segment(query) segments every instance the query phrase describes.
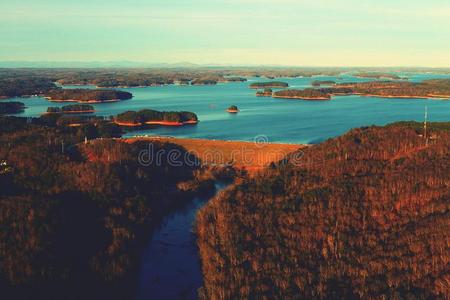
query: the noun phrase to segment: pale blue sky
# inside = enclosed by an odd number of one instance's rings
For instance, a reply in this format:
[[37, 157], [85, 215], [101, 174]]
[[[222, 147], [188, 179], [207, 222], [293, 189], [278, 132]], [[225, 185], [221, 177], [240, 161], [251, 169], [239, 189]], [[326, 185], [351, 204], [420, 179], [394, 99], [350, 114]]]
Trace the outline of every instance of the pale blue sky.
[[133, 0], [127, 1], [105, 0], [0, 0], [0, 61], [121, 61], [164, 62], [171, 63], [183, 61], [204, 64], [229, 64], [244, 65], [267, 64], [318, 66], [421, 66], [450, 67], [450, 0], [341, 0], [183, 0]]

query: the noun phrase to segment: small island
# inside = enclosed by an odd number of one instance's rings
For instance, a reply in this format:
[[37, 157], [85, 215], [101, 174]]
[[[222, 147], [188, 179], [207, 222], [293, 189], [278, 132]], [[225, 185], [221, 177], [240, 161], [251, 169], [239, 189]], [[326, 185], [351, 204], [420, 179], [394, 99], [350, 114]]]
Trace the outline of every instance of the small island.
[[331, 95], [320, 90], [316, 89], [313, 89], [309, 88], [311, 89], [297, 90], [284, 90], [273, 93], [273, 97], [276, 98], [290, 99], [309, 100], [329, 100], [331, 99]]
[[336, 82], [331, 80], [316, 80], [311, 83], [311, 85], [315, 87], [326, 86], [332, 86], [336, 84]]
[[269, 82], [263, 82], [253, 83], [248, 86], [252, 89], [257, 89], [274, 88], [285, 88], [289, 87], [289, 84], [284, 82], [276, 81], [273, 81]]
[[191, 81], [191, 85], [215, 85], [219, 82], [218, 81], [217, 79], [207, 78], [197, 78]]
[[16, 114], [20, 113], [24, 111], [25, 107], [24, 103], [20, 102], [0, 102], [0, 114]]
[[246, 82], [247, 80], [246, 78], [240, 77], [225, 77], [225, 81], [228, 82]]
[[198, 124], [198, 119], [196, 114], [192, 112], [183, 111], [179, 112], [172, 112], [174, 111], [164, 112], [157, 111], [155, 110], [145, 109], [138, 111], [128, 111], [117, 115], [114, 119], [115, 123], [121, 126], [134, 127], [138, 127], [146, 125], [178, 126], [181, 126], [189, 124]]
[[238, 113], [239, 111], [238, 107], [234, 105], [230, 106], [227, 110], [227, 112], [232, 113]]
[[48, 107], [46, 114], [73, 114], [90, 113], [94, 113], [95, 111], [94, 107], [92, 105], [82, 104], [75, 104], [71, 105], [67, 105], [62, 107]]
[[54, 102], [67, 102], [90, 103], [96, 103], [117, 102], [130, 99], [134, 96], [131, 93], [123, 91], [112, 90], [92, 89], [58, 89], [47, 92], [45, 96], [48, 100]]
[[267, 88], [262, 91], [257, 91], [256, 94], [257, 97], [272, 97], [273, 91], [272, 89], [268, 88]]

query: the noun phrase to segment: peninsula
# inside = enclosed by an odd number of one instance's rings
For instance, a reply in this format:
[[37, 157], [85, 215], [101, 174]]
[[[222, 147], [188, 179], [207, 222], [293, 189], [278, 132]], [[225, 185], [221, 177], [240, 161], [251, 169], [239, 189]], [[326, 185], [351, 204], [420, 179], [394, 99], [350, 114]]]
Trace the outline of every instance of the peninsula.
[[75, 104], [71, 105], [67, 105], [62, 107], [48, 107], [46, 114], [69, 114], [90, 113], [94, 113], [95, 111], [94, 107], [92, 105], [82, 104]]
[[250, 84], [249, 88], [250, 87], [252, 89], [256, 89], [273, 88], [285, 88], [289, 87], [289, 84], [284, 82], [276, 81], [272, 81], [270, 82], [259, 82]]
[[25, 108], [24, 103], [20, 102], [0, 102], [0, 114], [17, 114], [23, 112]]
[[272, 97], [273, 91], [272, 89], [268, 88], [265, 89], [261, 91], [257, 91], [256, 94], [257, 97]]
[[298, 90], [284, 90], [278, 91], [273, 93], [273, 98], [291, 99], [308, 100], [329, 100], [331, 99], [331, 95], [322, 91], [317, 89], [313, 89], [309, 88], [310, 89]]
[[123, 91], [112, 90], [92, 89], [56, 89], [45, 93], [45, 97], [50, 101], [55, 102], [67, 102], [90, 103], [120, 102], [119, 101], [131, 99], [133, 96], [131, 93]]
[[336, 84], [336, 82], [331, 80], [316, 80], [311, 83], [312, 86], [317, 87], [324, 86], [322, 85], [328, 86], [332, 86]]

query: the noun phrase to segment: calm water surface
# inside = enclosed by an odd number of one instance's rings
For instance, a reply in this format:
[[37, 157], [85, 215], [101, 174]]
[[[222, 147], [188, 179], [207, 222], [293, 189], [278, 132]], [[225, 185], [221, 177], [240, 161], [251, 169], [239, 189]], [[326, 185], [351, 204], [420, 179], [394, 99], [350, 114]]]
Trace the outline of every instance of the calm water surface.
[[[198, 249], [196, 243], [196, 237], [193, 231], [193, 226], [196, 213], [211, 197], [204, 196], [196, 198], [185, 207], [169, 216], [164, 221], [159, 229], [154, 232], [148, 245], [143, 250], [138, 278], [136, 295], [138, 300], [155, 299], [197, 299], [197, 291], [202, 285], [202, 276], [198, 254]], [[215, 186], [218, 193], [227, 185], [222, 183]]]
[[[161, 127], [143, 131], [129, 133], [128, 136], [139, 134], [162, 135], [181, 137], [248, 141], [259, 135], [266, 135], [271, 142], [305, 143], [316, 143], [342, 134], [352, 128], [371, 125], [381, 125], [402, 120], [423, 120], [424, 108], [428, 105], [430, 121], [450, 121], [450, 100], [390, 99], [353, 96], [335, 97], [330, 101], [320, 102], [276, 99], [255, 96], [255, 91], [248, 88], [249, 83], [257, 81], [267, 81], [263, 78], [250, 78], [249, 82], [219, 84], [215, 86], [169, 86], [122, 89], [133, 93], [134, 99], [116, 103], [94, 104], [98, 115], [109, 116], [129, 110], [137, 110], [147, 108], [159, 110], [185, 110], [195, 112], [201, 121], [198, 125], [179, 128]], [[307, 88], [315, 80], [334, 80], [338, 82], [367, 81], [372, 79], [355, 78], [349, 75], [344, 75], [337, 77], [320, 76], [311, 78], [281, 78], [275, 79], [290, 83], [290, 88]], [[48, 106], [63, 106], [59, 103], [51, 103], [43, 98], [21, 99], [28, 107], [22, 116], [37, 116], [46, 111]], [[432, 78], [450, 78], [450, 75], [422, 74], [405, 74], [414, 82]], [[224, 111], [231, 105], [237, 105], [241, 111], [236, 115], [229, 114]], [[11, 101], [16, 99], [3, 100]]]

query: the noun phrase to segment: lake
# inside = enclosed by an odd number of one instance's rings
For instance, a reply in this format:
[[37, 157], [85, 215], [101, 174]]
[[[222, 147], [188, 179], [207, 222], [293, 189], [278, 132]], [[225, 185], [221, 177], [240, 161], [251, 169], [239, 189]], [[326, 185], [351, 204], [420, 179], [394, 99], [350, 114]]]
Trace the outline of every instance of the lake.
[[[424, 121], [424, 108], [428, 105], [429, 121], [450, 121], [450, 100], [394, 99], [353, 96], [334, 97], [331, 101], [312, 101], [273, 99], [269, 97], [255, 97], [256, 90], [248, 89], [249, 83], [269, 80], [264, 78], [249, 78], [249, 82], [223, 83], [213, 86], [182, 86], [174, 85], [154, 87], [119, 89], [133, 93], [134, 98], [123, 102], [94, 104], [98, 115], [110, 116], [129, 110], [151, 109], [160, 110], [183, 110], [195, 112], [198, 116], [200, 121], [198, 125], [181, 127], [183, 128], [161, 127], [128, 133], [127, 137], [138, 134], [163, 135], [182, 137], [229, 140], [251, 141], [257, 136], [266, 136], [269, 142], [295, 143], [317, 143], [329, 138], [340, 135], [352, 128], [373, 125], [381, 125], [402, 120]], [[319, 76], [308, 78], [277, 78], [276, 80], [288, 82], [291, 88], [303, 88], [310, 87], [313, 80], [334, 80], [338, 82], [372, 81], [373, 79], [358, 78], [345, 74], [337, 77]], [[41, 97], [24, 99], [9, 99], [1, 101], [23, 101], [28, 108], [20, 116], [37, 116], [46, 111], [48, 106], [63, 106], [63, 103], [52, 103]], [[424, 74], [404, 74], [412, 81], [417, 82], [425, 79], [438, 78], [450, 78], [450, 75]], [[237, 105], [240, 110], [239, 114], [230, 114], [225, 111], [230, 105]], [[91, 85], [82, 87], [95, 88]], [[64, 88], [73, 88], [71, 85]]]

